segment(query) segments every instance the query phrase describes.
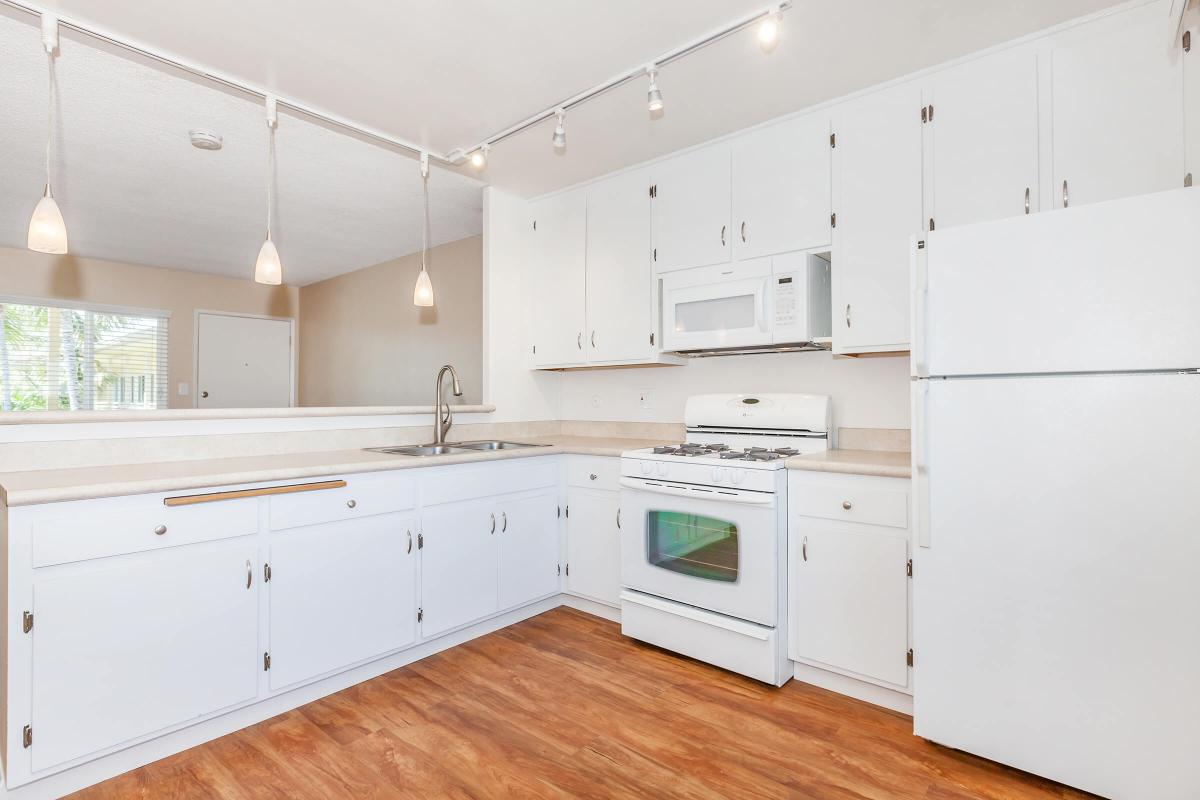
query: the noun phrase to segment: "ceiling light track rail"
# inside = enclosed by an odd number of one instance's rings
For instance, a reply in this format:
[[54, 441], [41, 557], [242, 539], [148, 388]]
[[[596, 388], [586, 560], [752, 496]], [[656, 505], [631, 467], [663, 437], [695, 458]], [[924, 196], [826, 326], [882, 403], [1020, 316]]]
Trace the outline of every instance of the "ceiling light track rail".
[[431, 152], [426, 148], [375, 129], [343, 118], [337, 115], [285, 97], [261, 87], [237, 80], [182, 59], [118, 37], [111, 33], [63, 16], [55, 10], [14, 0], [0, 0], [0, 5], [27, 14], [39, 17], [47, 14], [56, 17], [60, 28], [66, 28], [112, 47], [123, 50], [262, 101], [273, 99], [280, 106], [334, 128], [340, 129], [389, 148], [399, 150], [418, 158], [424, 153], [445, 164], [459, 163], [446, 156]]

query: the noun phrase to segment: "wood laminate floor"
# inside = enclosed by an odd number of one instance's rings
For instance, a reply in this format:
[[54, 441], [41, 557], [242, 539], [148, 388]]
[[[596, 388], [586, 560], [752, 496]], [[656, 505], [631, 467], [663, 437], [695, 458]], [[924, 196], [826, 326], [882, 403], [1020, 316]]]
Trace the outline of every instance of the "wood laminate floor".
[[661, 798], [1082, 798], [1088, 795], [913, 737], [909, 718], [794, 681], [779, 690], [621, 637], [618, 625], [562, 607], [77, 793], [81, 800], [108, 798], [561, 798], [582, 797]]

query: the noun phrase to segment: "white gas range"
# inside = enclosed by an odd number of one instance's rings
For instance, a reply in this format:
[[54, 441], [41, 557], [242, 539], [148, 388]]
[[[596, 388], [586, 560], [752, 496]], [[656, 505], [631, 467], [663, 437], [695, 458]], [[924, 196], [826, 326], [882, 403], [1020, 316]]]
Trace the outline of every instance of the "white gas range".
[[828, 450], [831, 426], [829, 397], [793, 394], [714, 394], [690, 397], [684, 410], [688, 441], [679, 445], [624, 452], [621, 459], [622, 579], [622, 630], [626, 635], [780, 686], [793, 674], [786, 655], [786, 478], [784, 469], [787, 456]]

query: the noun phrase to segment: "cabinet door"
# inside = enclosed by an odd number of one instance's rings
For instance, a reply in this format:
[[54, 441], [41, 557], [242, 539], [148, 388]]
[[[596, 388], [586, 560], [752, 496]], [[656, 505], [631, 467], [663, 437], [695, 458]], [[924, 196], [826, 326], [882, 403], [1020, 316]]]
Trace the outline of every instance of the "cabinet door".
[[1033, 48], [1018, 48], [962, 64], [934, 74], [929, 97], [934, 117], [923, 126], [929, 153], [930, 193], [926, 203], [927, 216], [942, 228], [1037, 212], [1039, 195], [1038, 146], [1038, 85], [1037, 54]]
[[1053, 155], [1052, 195], [1054, 207], [1061, 208], [1068, 198], [1071, 206], [1181, 187], [1184, 178], [1182, 50], [1167, 34], [1167, 22], [1160, 3], [1151, 3], [1080, 26], [1065, 33], [1054, 42], [1052, 53]]
[[415, 567], [417, 555], [417, 530], [413, 516], [393, 513], [300, 528], [276, 537], [270, 548], [270, 685], [273, 691], [397, 649], [416, 641]]
[[566, 591], [615, 606], [619, 604], [620, 582], [620, 535], [617, 519], [620, 496], [615, 492], [571, 488], [568, 493], [567, 544], [567, 575], [565, 583]]
[[735, 259], [746, 259], [830, 245], [831, 165], [830, 125], [828, 116], [817, 114], [788, 121], [750, 133], [736, 140], [733, 145], [733, 251]]
[[907, 686], [907, 625], [908, 591], [906, 574], [907, 539], [895, 535], [832, 527], [827, 523], [807, 518], [793, 520], [791, 553], [794, 575], [790, 605], [792, 624], [792, 658], [816, 662], [900, 686]]
[[[584, 363], [586, 352], [584, 348], [586, 206], [585, 195], [580, 189], [543, 200], [534, 206], [534, 224], [531, 258], [534, 290], [529, 299], [534, 320], [534, 363], [538, 366], [561, 366]], [[518, 313], [517, 309], [508, 309], [509, 313]]]
[[508, 609], [558, 592], [559, 541], [556, 491], [547, 491], [534, 496], [504, 501], [499, 504], [501, 522], [498, 534], [500, 559], [500, 608]]
[[481, 619], [498, 611], [498, 592], [497, 535], [501, 527], [493, 500], [463, 501], [425, 509], [422, 518], [423, 548], [421, 552], [421, 606], [424, 612], [421, 632], [425, 638]]
[[915, 83], [908, 83], [868, 95], [835, 109], [833, 129], [838, 143], [833, 151], [835, 191], [832, 276], [834, 351], [841, 352], [906, 349], [909, 341], [909, 278], [911, 237], [922, 231], [922, 172], [921, 91]]
[[32, 770], [42, 770], [256, 698], [262, 655], [258, 639], [258, 581], [256, 544], [210, 546], [200, 545], [118, 558], [100, 565], [85, 565], [48, 578], [36, 577], [33, 590], [36, 625], [33, 634], [32, 721], [37, 734], [31, 749]]
[[652, 318], [653, 303], [652, 294], [653, 275], [651, 257], [649, 175], [642, 171], [633, 171], [595, 184], [588, 188], [587, 201], [586, 317], [588, 330], [585, 346], [590, 363], [642, 359], [651, 353], [650, 335], [655, 328]]
[[655, 267], [658, 272], [729, 262], [731, 253], [731, 155], [729, 144], [720, 144], [673, 158], [655, 166], [651, 172], [656, 194], [652, 204], [654, 260]]

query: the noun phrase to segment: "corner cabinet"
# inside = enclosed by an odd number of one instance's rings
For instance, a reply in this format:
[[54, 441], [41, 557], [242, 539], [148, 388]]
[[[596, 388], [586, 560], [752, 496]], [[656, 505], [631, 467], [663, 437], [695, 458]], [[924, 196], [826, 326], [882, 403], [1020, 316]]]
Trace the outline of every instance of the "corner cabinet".
[[565, 592], [619, 608], [620, 580], [620, 550], [621, 528], [619, 486], [620, 463], [618, 458], [604, 457], [570, 456], [567, 461], [566, 559], [564, 587]]

